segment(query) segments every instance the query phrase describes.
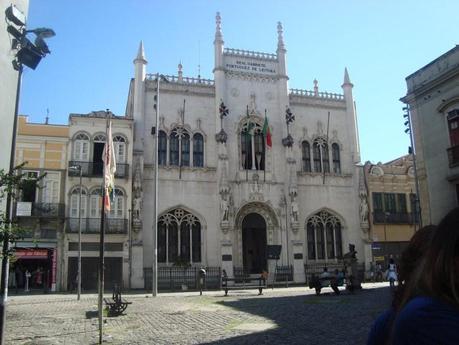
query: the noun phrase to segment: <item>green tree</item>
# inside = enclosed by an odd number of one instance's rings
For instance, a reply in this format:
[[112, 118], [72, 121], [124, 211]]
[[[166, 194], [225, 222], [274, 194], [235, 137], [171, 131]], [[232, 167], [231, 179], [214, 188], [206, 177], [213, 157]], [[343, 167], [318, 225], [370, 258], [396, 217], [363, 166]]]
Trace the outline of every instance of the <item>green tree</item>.
[[[11, 172], [6, 172], [2, 169], [0, 169], [0, 199], [5, 205], [8, 197], [11, 197], [11, 203], [16, 200], [17, 200], [20, 193], [31, 181], [25, 178], [26, 174], [22, 172], [22, 168], [28, 163], [25, 162], [15, 167]], [[6, 240], [10, 242], [14, 242], [23, 238], [24, 236], [25, 230], [17, 226], [13, 216], [12, 218], [5, 209], [0, 209], [0, 240], [2, 244]], [[0, 257], [5, 258], [14, 256], [14, 248], [10, 248], [7, 252], [2, 252]], [[46, 175], [44, 174], [38, 177], [34, 183], [37, 183]]]

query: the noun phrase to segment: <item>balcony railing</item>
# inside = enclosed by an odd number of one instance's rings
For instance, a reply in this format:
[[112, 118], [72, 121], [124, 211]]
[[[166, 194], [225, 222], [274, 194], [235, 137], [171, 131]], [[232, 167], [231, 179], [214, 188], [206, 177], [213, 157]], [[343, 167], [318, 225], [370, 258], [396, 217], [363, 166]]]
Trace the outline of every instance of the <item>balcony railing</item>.
[[396, 213], [379, 211], [375, 211], [373, 214], [373, 223], [376, 224], [413, 224], [418, 222], [416, 218], [414, 213], [407, 213], [409, 212], [402, 213]]
[[459, 145], [448, 148], [447, 150], [449, 162], [449, 166], [452, 167], [459, 166]]
[[[73, 161], [69, 161], [69, 167], [74, 166], [81, 166], [82, 172], [82, 177], [102, 177], [103, 173], [103, 162], [93, 162]], [[127, 178], [129, 175], [129, 164], [117, 163], [116, 168], [115, 177], [120, 178]], [[75, 169], [68, 169], [68, 176], [79, 177], [79, 171]]]
[[[128, 224], [128, 220], [123, 218], [105, 218], [106, 230], [106, 234], [127, 234]], [[82, 233], [100, 233], [101, 218], [81, 218], [81, 229]], [[79, 218], [67, 218], [67, 233], [77, 233], [79, 228]]]
[[16, 217], [32, 217], [55, 218], [63, 218], [65, 215], [65, 204], [61, 203], [46, 203], [24, 202], [16, 202]]

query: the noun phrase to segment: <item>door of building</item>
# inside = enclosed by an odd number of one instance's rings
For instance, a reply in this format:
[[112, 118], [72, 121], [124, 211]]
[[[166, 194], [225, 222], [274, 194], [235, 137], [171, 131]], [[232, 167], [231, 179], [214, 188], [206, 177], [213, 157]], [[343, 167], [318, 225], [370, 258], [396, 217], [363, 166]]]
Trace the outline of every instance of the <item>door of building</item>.
[[264, 270], [267, 270], [267, 253], [266, 249], [267, 247], [266, 224], [264, 218], [260, 215], [256, 213], [249, 213], [244, 219], [242, 223], [242, 233], [243, 255], [243, 266], [246, 272], [250, 274], [256, 274], [260, 273]]
[[[121, 287], [123, 286], [122, 277], [122, 257], [105, 257], [104, 260], [105, 267], [104, 278], [104, 289], [107, 291], [113, 290], [114, 283]], [[82, 291], [96, 290], [98, 285], [98, 277], [99, 257], [82, 257]], [[68, 268], [68, 288], [70, 292], [77, 289], [77, 278], [78, 257], [69, 257]]]

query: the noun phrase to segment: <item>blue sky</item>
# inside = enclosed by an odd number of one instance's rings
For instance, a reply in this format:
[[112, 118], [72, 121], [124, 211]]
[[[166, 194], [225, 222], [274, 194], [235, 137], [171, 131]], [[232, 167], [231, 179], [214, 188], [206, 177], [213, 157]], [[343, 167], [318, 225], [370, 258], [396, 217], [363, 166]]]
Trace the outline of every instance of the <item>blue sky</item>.
[[134, 71], [132, 62], [136, 54], [140, 40], [144, 41], [149, 73], [177, 74], [177, 63], [182, 62], [185, 76], [197, 76], [199, 64], [201, 77], [213, 79], [213, 43], [215, 28], [215, 13], [220, 10], [225, 47], [275, 53], [277, 41], [276, 22], [283, 22], [290, 88], [312, 89], [314, 77], [318, 80], [321, 91], [342, 93], [344, 67], [348, 68], [351, 80], [354, 84], [354, 96], [357, 106], [362, 161], [385, 162], [406, 154], [410, 139], [404, 132], [400, 99], [406, 92], [405, 77], [454, 47], [459, 36], [459, 27], [456, 23], [459, 10], [459, 1], [388, 0], [384, 1], [330, 0], [317, 1], [305, 0], [256, 0], [252, 1], [194, 0], [183, 1], [111, 0], [30, 0], [28, 28], [49, 27], [56, 31], [56, 36], [48, 40], [52, 53], [43, 60], [35, 71], [29, 70], [24, 71], [19, 113], [28, 115], [31, 122], [43, 122], [48, 108], [51, 123], [67, 123], [69, 113], [84, 113], [108, 108], [118, 115], [124, 114], [129, 83]]

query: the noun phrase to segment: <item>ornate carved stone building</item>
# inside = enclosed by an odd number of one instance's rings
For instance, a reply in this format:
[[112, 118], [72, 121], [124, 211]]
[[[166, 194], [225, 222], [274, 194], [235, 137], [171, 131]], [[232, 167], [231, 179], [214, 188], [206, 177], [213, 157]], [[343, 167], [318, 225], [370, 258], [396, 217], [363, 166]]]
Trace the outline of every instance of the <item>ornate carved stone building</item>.
[[[359, 261], [372, 261], [367, 221], [361, 222], [359, 211], [362, 192], [366, 198], [360, 159], [357, 120], [352, 92], [353, 87], [346, 69], [342, 86], [343, 94], [321, 92], [315, 79], [313, 91], [289, 89], [286, 56], [282, 24], [277, 25], [277, 50], [275, 54], [224, 48], [220, 15], [216, 15], [214, 80], [184, 77], [179, 64], [177, 77], [146, 73], [147, 63], [142, 42], [135, 60], [135, 78], [131, 81], [126, 116], [134, 120], [133, 185], [133, 222], [137, 240], [143, 250], [133, 257], [133, 265], [143, 265], [145, 281], [150, 281], [154, 253], [155, 165], [156, 149], [159, 168], [158, 203], [158, 264], [163, 267], [185, 262], [197, 266], [220, 266], [232, 277], [235, 268], [244, 268], [251, 274], [267, 269], [273, 273], [276, 261], [267, 259], [267, 245], [283, 245], [279, 265], [292, 265], [295, 282], [305, 282], [304, 265], [311, 263], [325, 264], [336, 261], [347, 249], [349, 244], [355, 244]], [[156, 129], [156, 110], [159, 102], [159, 123]], [[156, 130], [158, 134], [158, 146], [154, 146]], [[270, 130], [272, 145], [267, 140]]]

